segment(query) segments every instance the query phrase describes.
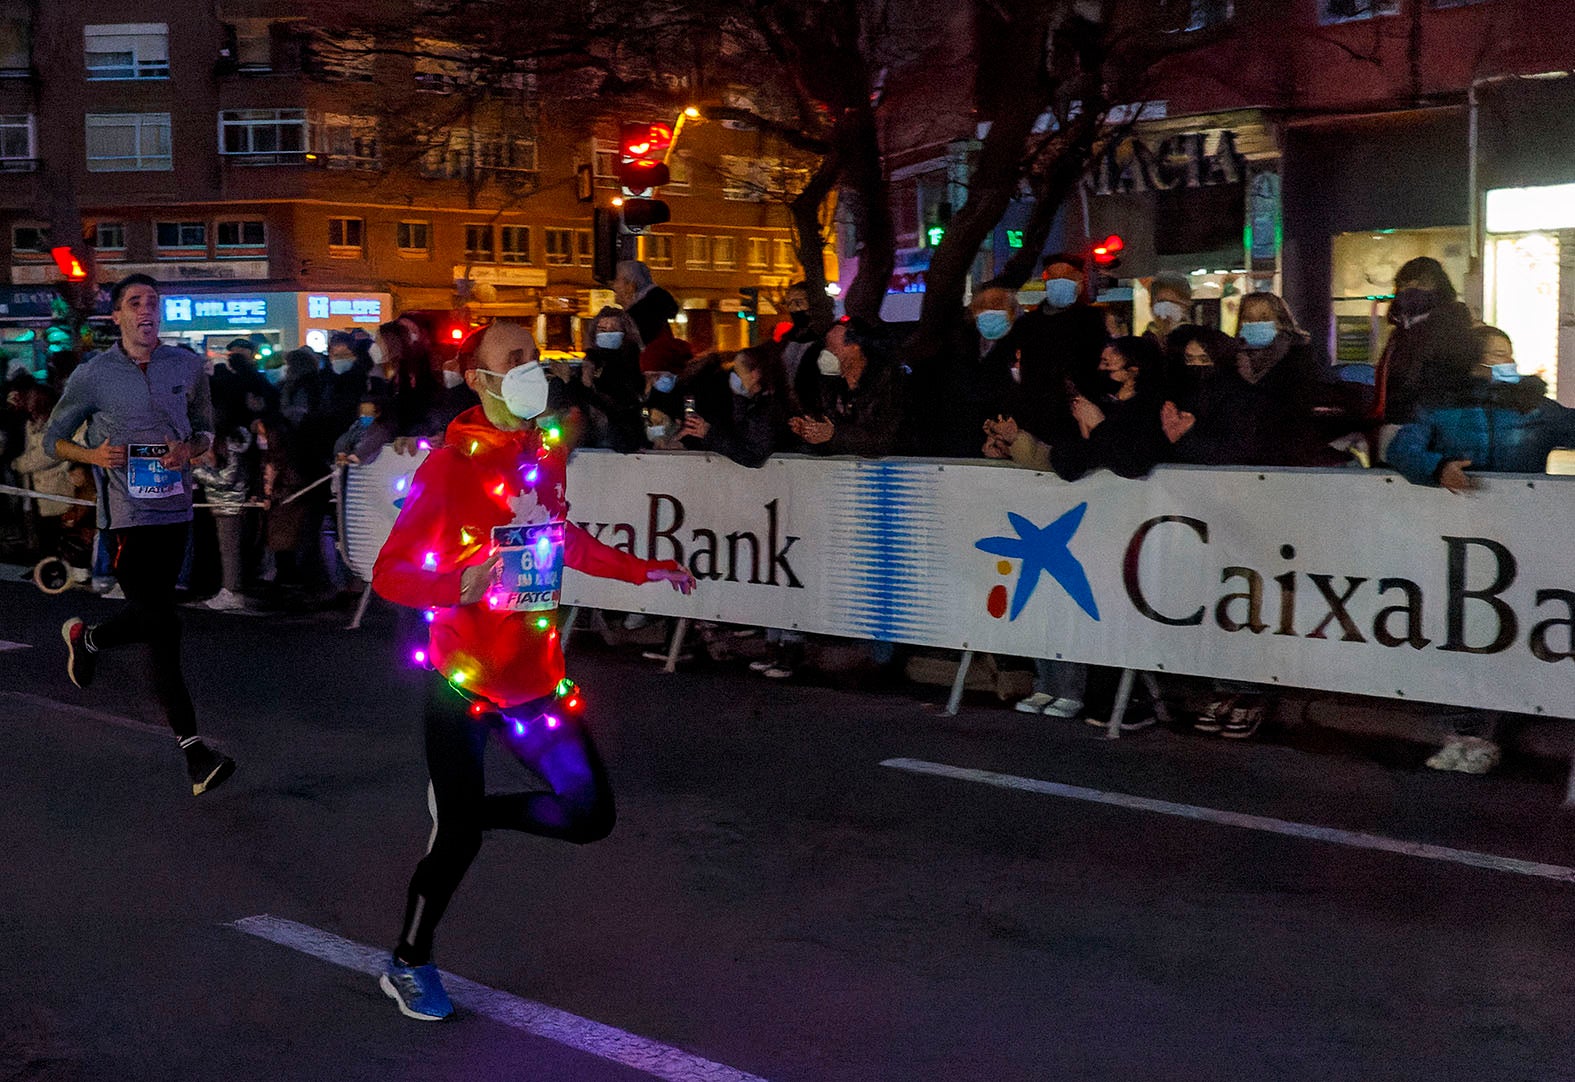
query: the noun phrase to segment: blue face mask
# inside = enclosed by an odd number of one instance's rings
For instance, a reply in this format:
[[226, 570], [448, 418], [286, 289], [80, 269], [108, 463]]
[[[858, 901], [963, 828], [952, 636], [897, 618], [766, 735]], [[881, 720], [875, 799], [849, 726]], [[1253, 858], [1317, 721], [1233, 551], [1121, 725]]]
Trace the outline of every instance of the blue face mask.
[[269, 369], [265, 373], [265, 378], [272, 384], [276, 386], [282, 383], [285, 374], [283, 366]]
[[1239, 330], [1241, 340], [1250, 348], [1256, 349], [1264, 348], [1273, 343], [1278, 334], [1278, 324], [1273, 321], [1255, 321], [1241, 323]]
[[1062, 278], [1053, 278], [1046, 281], [1045, 287], [1047, 300], [1051, 307], [1062, 308], [1072, 305], [1077, 299], [1079, 291], [1078, 283], [1074, 280]]
[[605, 350], [616, 350], [622, 347], [624, 339], [624, 332], [620, 331], [612, 332], [596, 332], [595, 337], [595, 344], [597, 348]]
[[676, 385], [677, 379], [676, 375], [672, 373], [663, 373], [655, 379], [654, 386], [655, 390], [664, 394], [672, 392]]
[[355, 362], [353, 358], [331, 358], [330, 365], [334, 373], [338, 375], [342, 375], [348, 373], [354, 365]]
[[1515, 383], [1521, 382], [1521, 377], [1515, 362], [1506, 362], [1508, 363], [1495, 364], [1487, 366], [1491, 373], [1492, 382]]
[[990, 341], [995, 341], [1005, 336], [1010, 327], [1010, 318], [1008, 312], [1001, 310], [986, 310], [979, 313], [976, 317], [976, 327], [983, 338]]
[[748, 397], [748, 395], [740, 375], [737, 371], [732, 371], [729, 377], [729, 384], [733, 394], [743, 397]]
[[370, 415], [362, 415], [357, 418], [357, 425], [361, 427], [370, 427], [374, 422], [375, 418]]

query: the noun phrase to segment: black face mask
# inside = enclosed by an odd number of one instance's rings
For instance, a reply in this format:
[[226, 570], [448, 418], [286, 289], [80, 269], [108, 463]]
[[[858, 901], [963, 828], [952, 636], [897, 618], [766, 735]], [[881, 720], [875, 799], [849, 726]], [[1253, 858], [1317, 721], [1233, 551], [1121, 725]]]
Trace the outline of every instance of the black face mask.
[[1099, 373], [1095, 379], [1095, 391], [1102, 396], [1113, 398], [1117, 395], [1123, 385], [1115, 377], [1105, 373]]
[[1440, 299], [1437, 291], [1415, 287], [1411, 287], [1399, 291], [1391, 304], [1389, 313], [1391, 321], [1404, 323], [1413, 320], [1429, 313], [1438, 305]]
[[794, 311], [789, 313], [790, 318], [793, 329], [796, 333], [808, 329], [810, 317], [808, 311]]

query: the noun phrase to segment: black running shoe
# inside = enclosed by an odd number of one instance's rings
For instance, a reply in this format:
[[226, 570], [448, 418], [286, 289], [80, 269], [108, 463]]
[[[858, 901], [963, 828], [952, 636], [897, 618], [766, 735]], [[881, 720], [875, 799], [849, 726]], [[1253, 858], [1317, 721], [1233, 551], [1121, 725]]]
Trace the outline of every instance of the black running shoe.
[[96, 666], [96, 655], [86, 646], [85, 639], [88, 628], [82, 619], [74, 617], [67, 620], [62, 627], [62, 636], [68, 648], [67, 671], [68, 677], [75, 686], [81, 689], [87, 688], [92, 682]]
[[186, 749], [188, 771], [194, 796], [199, 795], [222, 784], [235, 770], [236, 764], [233, 759], [216, 751], [199, 740]]

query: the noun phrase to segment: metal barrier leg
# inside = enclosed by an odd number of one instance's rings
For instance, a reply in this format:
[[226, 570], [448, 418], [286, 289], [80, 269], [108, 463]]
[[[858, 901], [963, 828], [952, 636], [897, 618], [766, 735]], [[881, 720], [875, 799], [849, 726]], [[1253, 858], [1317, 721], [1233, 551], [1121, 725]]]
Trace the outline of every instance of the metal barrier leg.
[[1154, 708], [1154, 715], [1157, 721], [1163, 724], [1170, 724], [1172, 720], [1167, 706], [1162, 696], [1158, 680], [1155, 674], [1149, 671], [1145, 671], [1140, 675], [1147, 690]]
[[945, 712], [949, 716], [954, 716], [958, 714], [965, 687], [966, 681], [974, 654], [973, 650], [963, 650]]
[[374, 589], [370, 581], [366, 586], [360, 599], [352, 621], [348, 626], [346, 630], [357, 630], [360, 626]]
[[668, 673], [675, 673], [688, 627], [688, 618], [678, 618], [675, 627], [664, 669]]
[[1567, 784], [1566, 797], [1563, 806], [1567, 811], [1575, 811], [1575, 756], [1572, 756], [1570, 767], [1570, 772]]
[[567, 653], [579, 611], [578, 606], [568, 608], [560, 635], [561, 649], [563, 653]]
[[1134, 670], [1124, 669], [1120, 677], [1111, 717], [1107, 725], [1106, 738], [1111, 740], [1118, 739], [1120, 735], [1120, 726], [1129, 705], [1135, 677]]

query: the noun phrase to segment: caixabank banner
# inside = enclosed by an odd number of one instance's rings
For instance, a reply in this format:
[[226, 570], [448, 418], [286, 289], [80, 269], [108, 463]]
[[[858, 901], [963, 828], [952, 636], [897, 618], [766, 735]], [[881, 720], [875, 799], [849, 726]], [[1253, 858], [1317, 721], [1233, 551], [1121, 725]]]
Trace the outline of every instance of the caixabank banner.
[[[574, 455], [569, 472], [570, 520], [606, 543], [648, 558], [680, 560], [700, 581], [692, 597], [564, 573], [562, 603], [937, 646], [1575, 718], [1575, 477], [1488, 475], [1470, 496], [1413, 485], [1383, 470], [1264, 470], [1167, 467], [1134, 481], [1101, 472], [1074, 483], [1006, 465], [957, 461], [775, 458], [756, 471], [701, 454], [623, 455], [588, 450]], [[385, 453], [373, 465], [352, 470], [345, 482], [346, 539], [353, 567], [365, 576], [392, 523], [417, 460]]]

